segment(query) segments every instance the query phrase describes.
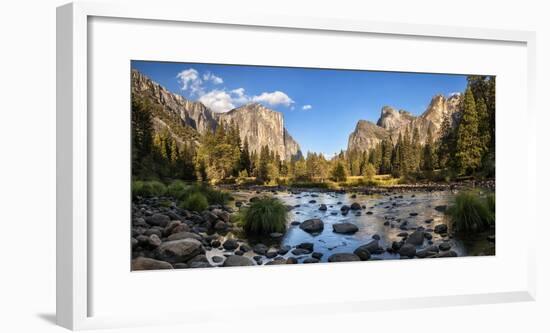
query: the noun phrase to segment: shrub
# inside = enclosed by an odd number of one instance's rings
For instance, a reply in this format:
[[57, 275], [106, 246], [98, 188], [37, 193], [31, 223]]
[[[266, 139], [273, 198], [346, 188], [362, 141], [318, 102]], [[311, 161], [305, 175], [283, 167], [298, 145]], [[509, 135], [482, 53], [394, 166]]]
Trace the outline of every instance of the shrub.
[[167, 188], [167, 195], [171, 196], [178, 199], [182, 199], [184, 196], [187, 186], [183, 181], [179, 180], [174, 180]]
[[142, 196], [146, 197], [157, 196], [163, 196], [166, 192], [166, 186], [162, 183], [158, 181], [132, 181], [132, 196]]
[[217, 190], [207, 185], [201, 184], [194, 184], [186, 187], [179, 199], [184, 200], [189, 197], [193, 194], [198, 193], [202, 194], [207, 200], [208, 204], [212, 205], [213, 204], [223, 205], [226, 204], [230, 197], [229, 193], [223, 191]]
[[240, 218], [243, 228], [247, 233], [259, 235], [267, 235], [274, 232], [283, 232], [286, 230], [287, 214], [287, 208], [279, 199], [270, 197], [263, 197], [253, 202], [248, 208], [242, 210]]
[[488, 200], [482, 200], [479, 195], [473, 192], [461, 192], [455, 197], [453, 205], [449, 208], [447, 212], [451, 217], [455, 230], [460, 233], [474, 233], [482, 231], [488, 228], [490, 224], [494, 223], [494, 214], [488, 206]]
[[191, 211], [201, 212], [207, 209], [208, 207], [208, 202], [206, 197], [201, 193], [196, 192], [191, 194], [182, 202], [180, 206], [185, 209]]

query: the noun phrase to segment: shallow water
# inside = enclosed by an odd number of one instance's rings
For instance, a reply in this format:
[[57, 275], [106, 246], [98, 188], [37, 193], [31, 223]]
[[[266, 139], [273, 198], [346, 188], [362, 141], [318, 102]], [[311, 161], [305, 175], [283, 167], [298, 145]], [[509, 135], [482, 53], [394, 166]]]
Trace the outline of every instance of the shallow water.
[[[289, 219], [287, 231], [279, 241], [275, 241], [276, 248], [286, 245], [293, 247], [304, 242], [314, 243], [314, 252], [324, 253], [321, 262], [326, 262], [330, 255], [336, 253], [352, 252], [361, 245], [367, 244], [372, 240], [374, 235], [380, 235], [379, 245], [383, 248], [391, 247], [392, 242], [401, 240], [398, 234], [405, 231], [410, 234], [418, 227], [424, 227], [428, 231], [438, 224], [447, 224], [448, 222], [444, 214], [434, 208], [439, 205], [448, 205], [452, 196], [452, 192], [444, 191], [435, 192], [418, 192], [402, 193], [391, 195], [369, 195], [357, 194], [353, 199], [351, 193], [330, 193], [304, 192], [296, 194], [288, 192], [280, 192], [272, 195], [280, 199], [287, 205], [294, 207], [289, 213]], [[295, 226], [291, 225], [292, 220], [301, 222], [312, 218], [320, 218], [324, 223], [324, 230], [318, 234], [310, 234]], [[358, 226], [358, 232], [352, 235], [334, 234], [332, 224], [342, 222], [349, 222]], [[467, 255], [465, 248], [459, 240], [445, 238], [459, 256]], [[347, 215], [343, 215], [340, 210], [343, 204], [350, 206], [355, 201], [366, 208], [357, 211], [350, 210]], [[259, 195], [254, 192], [245, 191], [232, 193], [236, 199], [247, 202], [250, 197]], [[399, 255], [385, 252], [383, 254], [373, 255], [372, 259], [399, 259]], [[434, 245], [438, 245], [445, 239], [432, 231]], [[328, 209], [324, 211], [319, 210], [320, 204], [326, 204]], [[429, 245], [425, 238], [423, 245], [416, 247], [420, 249]], [[312, 256], [305, 255], [297, 258], [301, 261]], [[400, 229], [400, 225], [406, 221], [406, 230]], [[294, 256], [290, 252], [283, 257]], [[433, 219], [431, 223], [424, 222]], [[356, 217], [356, 212], [361, 214]], [[389, 225], [383, 224], [389, 221]], [[249, 256], [255, 256], [250, 252]]]

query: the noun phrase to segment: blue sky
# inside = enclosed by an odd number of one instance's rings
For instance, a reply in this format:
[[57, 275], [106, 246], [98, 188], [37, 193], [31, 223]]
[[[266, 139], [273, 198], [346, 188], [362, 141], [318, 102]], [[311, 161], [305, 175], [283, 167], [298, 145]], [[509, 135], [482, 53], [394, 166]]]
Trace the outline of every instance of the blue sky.
[[348, 136], [353, 131], [358, 120], [362, 119], [377, 122], [381, 109], [386, 104], [418, 115], [425, 111], [432, 97], [437, 94], [447, 95], [457, 92], [464, 92], [466, 85], [466, 75], [458, 75], [365, 71], [229, 65], [142, 61], [132, 61], [131, 66], [174, 93], [179, 94], [191, 100], [200, 101], [217, 112], [223, 112], [249, 102], [259, 102], [272, 109], [283, 113], [286, 127], [300, 145], [304, 153], [308, 151], [321, 152], [329, 156], [347, 147]]

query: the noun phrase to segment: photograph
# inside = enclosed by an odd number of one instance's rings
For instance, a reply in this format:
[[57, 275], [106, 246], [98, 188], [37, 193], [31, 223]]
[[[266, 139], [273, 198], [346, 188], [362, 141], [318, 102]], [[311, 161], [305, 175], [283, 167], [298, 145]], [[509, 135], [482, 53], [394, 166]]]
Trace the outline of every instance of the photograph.
[[291, 67], [132, 60], [129, 78], [131, 130], [131, 271], [349, 262], [367, 266], [369, 261], [410, 259], [447, 260], [457, 257], [494, 256], [496, 244], [495, 187], [495, 116], [496, 76], [464, 73], [423, 73], [356, 69]]

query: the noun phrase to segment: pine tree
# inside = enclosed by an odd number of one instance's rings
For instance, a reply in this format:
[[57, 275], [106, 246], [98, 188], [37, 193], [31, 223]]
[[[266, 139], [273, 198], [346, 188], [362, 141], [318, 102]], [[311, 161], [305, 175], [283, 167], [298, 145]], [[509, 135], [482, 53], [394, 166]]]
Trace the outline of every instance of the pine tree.
[[479, 168], [481, 164], [481, 160], [482, 150], [478, 136], [478, 131], [479, 123], [474, 96], [470, 88], [467, 88], [464, 99], [464, 102], [461, 119], [457, 129], [456, 146], [456, 152], [455, 156], [456, 162], [456, 167], [459, 174], [471, 174]]
[[264, 182], [270, 181], [269, 176], [269, 168], [271, 160], [270, 155], [271, 154], [267, 145], [261, 148], [259, 158], [258, 173], [257, 177], [259, 181]]
[[381, 155], [380, 170], [380, 174], [386, 174], [391, 172], [392, 166], [392, 158], [393, 146], [391, 140], [391, 138], [384, 138], [381, 144]]
[[422, 149], [420, 141], [420, 136], [419, 132], [418, 127], [415, 127], [413, 131], [413, 135], [411, 145], [411, 163], [412, 161], [411, 167], [411, 171], [416, 172], [420, 167]]
[[423, 163], [422, 170], [430, 172], [434, 170], [433, 151], [433, 140], [431, 127], [429, 127], [427, 133], [427, 138], [425, 144], [423, 148]]
[[444, 114], [443, 121], [440, 130], [440, 138], [438, 142], [437, 149], [438, 163], [440, 168], [444, 169], [450, 166], [451, 159], [451, 155], [454, 154], [455, 140], [455, 132], [451, 125], [450, 120], [450, 115]]
[[332, 177], [334, 181], [338, 182], [345, 181], [347, 177], [347, 175], [346, 170], [344, 165], [341, 161], [337, 161], [332, 171]]
[[245, 140], [240, 156], [240, 169], [242, 170], [246, 170], [249, 175], [252, 173], [252, 163], [250, 155], [248, 140], [246, 137]]

